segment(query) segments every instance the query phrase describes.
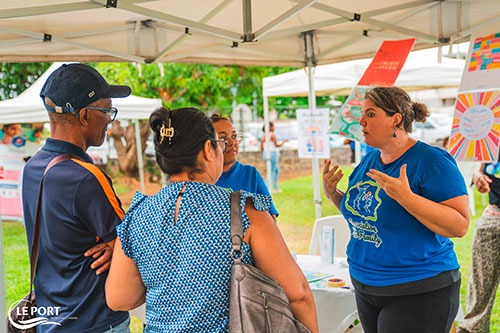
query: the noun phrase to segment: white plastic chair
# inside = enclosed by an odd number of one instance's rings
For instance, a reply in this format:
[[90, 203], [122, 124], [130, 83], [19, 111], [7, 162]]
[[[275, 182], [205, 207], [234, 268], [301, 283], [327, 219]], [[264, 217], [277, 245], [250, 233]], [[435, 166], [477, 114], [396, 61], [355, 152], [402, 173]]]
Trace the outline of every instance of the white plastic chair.
[[345, 317], [345, 318], [339, 326], [335, 332], [336, 333], [362, 333], [364, 332], [361, 324], [359, 318], [358, 312], [357, 310]]
[[312, 255], [317, 255], [319, 251], [322, 227], [325, 226], [330, 226], [334, 227], [335, 257], [346, 257], [346, 250], [350, 237], [350, 230], [348, 226], [347, 222], [342, 215], [333, 215], [331, 216], [327, 216], [320, 218], [315, 221], [311, 238], [309, 254]]

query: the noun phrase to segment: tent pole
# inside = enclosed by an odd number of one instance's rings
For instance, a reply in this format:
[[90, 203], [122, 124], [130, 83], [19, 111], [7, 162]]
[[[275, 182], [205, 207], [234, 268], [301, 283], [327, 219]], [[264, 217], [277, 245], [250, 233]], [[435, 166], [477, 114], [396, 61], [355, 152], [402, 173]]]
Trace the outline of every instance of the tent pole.
[[140, 120], [138, 119], [136, 120], [135, 121], [135, 127], [136, 143], [137, 153], [139, 172], [140, 183], [141, 193], [145, 193], [144, 171], [143, 155], [142, 148], [140, 133]]
[[[4, 264], [3, 241], [3, 220], [0, 216], [0, 312], [1, 314], [5, 314], [7, 310], [6, 309], [6, 299], [5, 276]], [[7, 324], [3, 323], [4, 327], [2, 328], [6, 329], [5, 325]], [[0, 329], [1, 332], [4, 329]]]
[[[305, 60], [307, 65], [308, 83], [308, 102], [311, 113], [314, 113], [316, 109], [316, 103], [314, 85], [314, 68], [316, 60], [314, 54], [313, 39], [314, 31], [309, 31], [304, 33], [305, 51]], [[313, 155], [312, 159], [313, 187], [314, 198], [315, 218], [317, 219], [322, 216], [321, 208], [322, 200], [321, 200], [319, 168], [319, 162], [318, 158]]]
[[[263, 156], [267, 154], [269, 157], [270, 143], [269, 120], [269, 105], [268, 96], [263, 94], [264, 108], [264, 134], [266, 139], [264, 145]], [[266, 162], [266, 184], [268, 188], [269, 192], [271, 192], [272, 187], [271, 163], [270, 158], [264, 161]]]

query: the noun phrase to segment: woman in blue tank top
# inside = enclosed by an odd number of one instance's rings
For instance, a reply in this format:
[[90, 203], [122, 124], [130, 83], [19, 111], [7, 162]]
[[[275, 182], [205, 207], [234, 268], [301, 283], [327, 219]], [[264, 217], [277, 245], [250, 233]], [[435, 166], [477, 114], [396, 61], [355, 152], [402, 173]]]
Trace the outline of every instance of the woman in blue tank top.
[[396, 87], [376, 87], [367, 91], [362, 107], [361, 124], [365, 143], [377, 149], [368, 153], [350, 175], [347, 189], [345, 193], [336, 187], [343, 175], [338, 166], [332, 166], [330, 161], [326, 161], [323, 172], [324, 191], [331, 202], [339, 208], [349, 225], [351, 232], [351, 238], [347, 248], [349, 268], [356, 295], [356, 300], [361, 322], [366, 333], [377, 332], [387, 332], [444, 333], [449, 331], [458, 311], [460, 282], [459, 266], [450, 237], [463, 237], [468, 230], [469, 218], [467, 192], [464, 180], [454, 160], [445, 150], [417, 141], [409, 136], [414, 121], [424, 122], [429, 113], [425, 104], [413, 102], [405, 91]]

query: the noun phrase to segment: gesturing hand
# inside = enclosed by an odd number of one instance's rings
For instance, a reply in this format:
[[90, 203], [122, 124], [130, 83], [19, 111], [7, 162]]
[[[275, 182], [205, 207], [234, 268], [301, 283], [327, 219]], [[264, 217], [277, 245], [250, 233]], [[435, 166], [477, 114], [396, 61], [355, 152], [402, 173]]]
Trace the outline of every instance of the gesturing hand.
[[375, 180], [380, 187], [385, 191], [388, 196], [399, 202], [402, 199], [408, 198], [412, 193], [406, 172], [407, 165], [405, 164], [400, 167], [400, 176], [396, 178], [389, 176], [377, 170], [371, 169], [366, 175]]
[[325, 160], [323, 170], [323, 185], [324, 191], [326, 196], [330, 197], [336, 192], [337, 186], [343, 175], [342, 171], [338, 165], [331, 167], [332, 163], [330, 160]]

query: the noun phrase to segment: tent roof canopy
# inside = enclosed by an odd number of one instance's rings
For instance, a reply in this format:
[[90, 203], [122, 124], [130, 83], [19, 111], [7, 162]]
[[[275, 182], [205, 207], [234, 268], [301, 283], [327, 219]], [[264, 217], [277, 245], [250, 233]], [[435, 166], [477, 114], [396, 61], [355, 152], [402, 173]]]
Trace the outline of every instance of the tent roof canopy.
[[[76, 61], [125, 61], [143, 63], [168, 62], [288, 66], [302, 67], [308, 58], [315, 64], [326, 64], [358, 58], [371, 57], [383, 40], [416, 37], [415, 50], [467, 40], [472, 30], [484, 25], [500, 22], [500, 7], [497, 0], [380, 0], [376, 1], [314, 0], [185, 0], [181, 2], [177, 0], [47, 0], [42, 3], [36, 0], [14, 1], [1, 0], [0, 5], [0, 62]], [[310, 50], [315, 51], [305, 56], [305, 34], [314, 33]]]

